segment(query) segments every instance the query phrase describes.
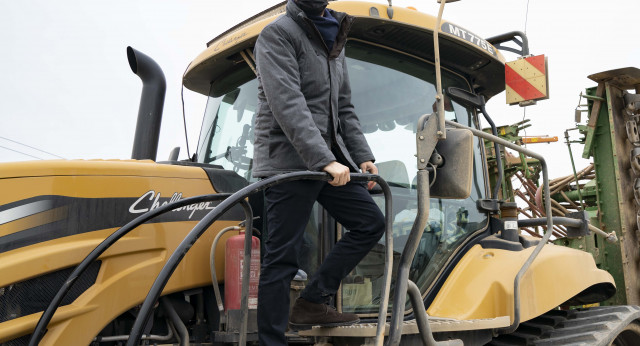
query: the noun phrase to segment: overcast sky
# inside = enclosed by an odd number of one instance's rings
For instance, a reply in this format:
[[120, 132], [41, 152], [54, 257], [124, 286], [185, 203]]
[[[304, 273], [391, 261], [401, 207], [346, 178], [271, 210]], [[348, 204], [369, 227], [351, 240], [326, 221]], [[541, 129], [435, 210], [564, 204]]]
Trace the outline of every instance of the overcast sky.
[[[173, 147], [182, 146], [181, 159], [186, 158], [180, 94], [181, 77], [187, 65], [206, 48], [206, 42], [237, 23], [279, 2], [274, 0], [144, 1], [123, 0], [101, 1], [0, 1], [0, 162], [56, 158], [56, 157], [6, 140], [17, 141], [68, 159], [126, 159], [130, 157], [142, 82], [129, 70], [125, 50], [130, 45], [155, 59], [164, 70], [167, 80], [167, 93], [157, 160], [165, 160]], [[596, 84], [585, 78], [590, 74], [611, 69], [631, 66], [640, 67], [640, 47], [637, 43], [637, 17], [640, 12], [640, 2], [636, 0], [530, 0], [527, 17], [527, 0], [465, 0], [447, 5], [443, 17], [486, 38], [509, 31], [526, 29], [533, 54], [547, 54], [549, 61], [551, 98], [527, 109], [526, 115], [535, 125], [527, 130], [527, 135], [543, 135], [558, 136], [562, 141], [549, 145], [535, 145], [528, 148], [548, 155], [552, 177], [571, 173], [566, 145], [562, 143], [563, 131], [574, 126], [573, 116], [580, 91]], [[204, 96], [185, 90], [185, 98], [190, 148], [194, 150], [206, 100]], [[490, 101], [487, 109], [499, 126], [523, 120], [523, 108], [506, 106], [503, 92]], [[394, 6], [412, 6], [423, 12], [437, 15], [438, 5], [435, 0], [394, 0]], [[580, 156], [581, 151], [576, 148], [573, 155]], [[585, 167], [586, 160], [577, 164]], [[507, 54], [508, 60], [516, 57]]]

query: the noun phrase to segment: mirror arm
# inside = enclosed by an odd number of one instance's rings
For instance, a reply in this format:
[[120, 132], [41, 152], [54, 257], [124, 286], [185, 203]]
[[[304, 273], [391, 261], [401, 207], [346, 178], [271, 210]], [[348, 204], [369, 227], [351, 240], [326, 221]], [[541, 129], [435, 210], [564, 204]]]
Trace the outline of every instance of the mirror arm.
[[439, 34], [442, 16], [446, 0], [441, 0], [439, 9], [439, 13], [436, 22], [436, 24], [433, 35], [434, 43], [434, 54], [436, 78], [436, 87], [437, 91], [436, 100], [437, 107], [436, 114], [438, 121], [436, 134], [438, 139], [442, 140], [446, 139], [444, 101], [442, 90], [441, 65], [440, 61], [439, 44], [438, 34]]

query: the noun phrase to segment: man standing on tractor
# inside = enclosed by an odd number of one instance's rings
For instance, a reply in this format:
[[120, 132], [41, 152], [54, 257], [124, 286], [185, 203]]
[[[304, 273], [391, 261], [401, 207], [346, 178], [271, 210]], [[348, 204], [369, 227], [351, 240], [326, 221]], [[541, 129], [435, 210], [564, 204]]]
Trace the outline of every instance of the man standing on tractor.
[[[354, 19], [346, 14], [327, 9], [328, 0], [290, 0], [286, 7], [286, 14], [264, 28], [254, 46], [259, 84], [259, 103], [255, 126], [254, 166], [253, 175], [261, 178], [287, 172], [308, 170], [328, 172], [333, 178], [330, 182], [318, 181], [293, 181], [274, 186], [266, 190], [267, 234], [260, 278], [258, 304], [258, 331], [261, 345], [286, 345], [285, 332], [288, 320], [292, 329], [305, 329], [315, 325], [328, 326], [350, 325], [359, 321], [356, 314], [339, 313], [328, 304], [343, 279], [375, 245], [384, 232], [384, 217], [367, 190], [367, 184], [350, 182], [350, 172], [368, 172], [377, 174], [374, 158], [363, 134], [352, 104], [344, 50], [347, 34]], [[314, 202], [318, 202], [349, 231], [334, 246], [295, 303], [289, 320], [289, 286], [298, 269], [298, 253]], [[369, 182], [368, 189], [372, 188], [375, 183]]]

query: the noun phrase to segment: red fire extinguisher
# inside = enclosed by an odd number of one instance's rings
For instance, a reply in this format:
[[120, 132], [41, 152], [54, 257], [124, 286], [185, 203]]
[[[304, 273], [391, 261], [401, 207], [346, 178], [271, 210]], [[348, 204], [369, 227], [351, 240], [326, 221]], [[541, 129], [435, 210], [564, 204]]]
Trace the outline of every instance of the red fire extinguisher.
[[[239, 310], [241, 306], [242, 271], [244, 263], [244, 243], [245, 235], [244, 231], [240, 231], [239, 234], [231, 237], [227, 240], [225, 250], [225, 310]], [[258, 289], [260, 266], [260, 240], [256, 237], [252, 235], [251, 248], [251, 257], [248, 304], [249, 309], [257, 309]]]

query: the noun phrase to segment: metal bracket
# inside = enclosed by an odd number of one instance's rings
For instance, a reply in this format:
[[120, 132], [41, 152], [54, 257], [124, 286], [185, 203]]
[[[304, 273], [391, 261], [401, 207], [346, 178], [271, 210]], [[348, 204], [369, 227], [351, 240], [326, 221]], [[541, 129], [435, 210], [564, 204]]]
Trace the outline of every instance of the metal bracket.
[[566, 227], [567, 231], [567, 238], [575, 238], [588, 235], [591, 233], [589, 229], [589, 224], [588, 215], [586, 211], [575, 212], [566, 214], [565, 217], [581, 220], [582, 222], [580, 226], [576, 227], [567, 225]]
[[421, 116], [418, 122], [418, 128], [416, 137], [417, 153], [417, 165], [419, 170], [426, 169], [432, 154], [438, 141], [437, 137], [433, 135], [437, 132], [437, 117], [433, 114], [426, 114]]
[[[495, 36], [487, 39], [487, 41], [493, 45], [497, 49], [511, 52], [525, 56], [530, 55], [529, 51], [528, 40], [527, 35], [520, 31], [514, 31]], [[502, 45], [502, 43], [506, 43], [509, 42], [513, 42], [521, 48], [517, 49]]]
[[[595, 97], [598, 98], [594, 100], [592, 105], [591, 112], [587, 125], [587, 132], [585, 138], [585, 143], [582, 156], [583, 158], [588, 159], [591, 155], [591, 151], [593, 144], [593, 139], [597, 122], [601, 107], [603, 102], [606, 102], [606, 99], [602, 97], [605, 96], [605, 83], [599, 83], [597, 87]], [[589, 99], [591, 95], [582, 95], [582, 97]]]
[[479, 199], [476, 203], [477, 207], [479, 211], [494, 214], [499, 212], [500, 208], [499, 200], [495, 199]]

